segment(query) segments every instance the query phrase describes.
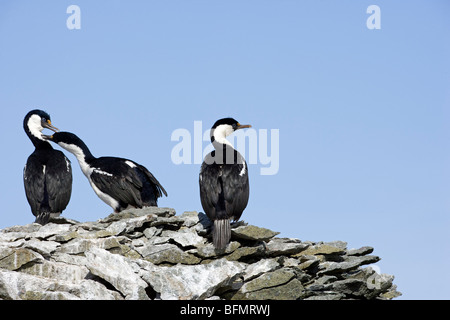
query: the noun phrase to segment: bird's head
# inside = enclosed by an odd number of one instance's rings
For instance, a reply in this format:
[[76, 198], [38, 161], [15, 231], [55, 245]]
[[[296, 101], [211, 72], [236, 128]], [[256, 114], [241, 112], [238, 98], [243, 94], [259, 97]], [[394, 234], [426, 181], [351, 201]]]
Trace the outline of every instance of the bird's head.
[[237, 130], [247, 128], [251, 128], [251, 125], [242, 125], [236, 120], [232, 118], [223, 118], [216, 121], [212, 127], [210, 134], [212, 142], [217, 141], [220, 143], [225, 144], [227, 143], [226, 138], [228, 136]]
[[68, 149], [67, 145], [68, 146], [74, 146], [81, 147], [85, 145], [83, 141], [77, 136], [74, 134], [70, 132], [57, 132], [51, 135], [41, 135], [44, 140], [51, 141], [57, 144], [66, 149]]
[[56, 132], [60, 130], [53, 126], [51, 120], [50, 116], [47, 112], [37, 109], [31, 111], [25, 116], [24, 121], [24, 128], [27, 134], [41, 140], [43, 140], [41, 133], [45, 127], [46, 128]]
[[52, 141], [73, 154], [78, 157], [79, 156], [83, 157], [88, 156], [92, 156], [88, 148], [84, 142], [76, 135], [70, 132], [57, 132], [51, 135], [41, 135], [44, 140], [48, 141]]

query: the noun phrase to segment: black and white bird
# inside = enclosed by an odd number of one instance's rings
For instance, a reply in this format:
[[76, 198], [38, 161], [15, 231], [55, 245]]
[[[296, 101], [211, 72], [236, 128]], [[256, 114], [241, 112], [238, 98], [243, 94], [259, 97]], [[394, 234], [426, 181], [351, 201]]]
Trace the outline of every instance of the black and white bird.
[[215, 149], [206, 156], [202, 164], [199, 176], [200, 196], [202, 206], [209, 219], [214, 222], [212, 235], [214, 247], [220, 250], [225, 248], [229, 242], [231, 237], [231, 230], [230, 221], [238, 221], [247, 205], [249, 197], [249, 185], [248, 170], [246, 162], [243, 156], [237, 151], [233, 147], [226, 137], [231, 134], [236, 130], [251, 127], [250, 125], [242, 125], [233, 118], [225, 118], [217, 121], [210, 130], [211, 141]]
[[167, 196], [167, 192], [153, 175], [143, 166], [131, 160], [117, 157], [94, 157], [86, 145], [79, 137], [72, 133], [68, 132], [58, 132], [50, 136], [44, 136], [44, 138], [54, 142], [73, 154], [78, 160], [81, 170], [87, 178], [94, 191], [100, 199], [113, 208], [116, 213], [128, 208], [129, 206], [139, 208], [150, 206], [157, 206], [157, 198], [162, 197], [162, 193]]
[[46, 128], [56, 132], [59, 130], [51, 124], [51, 120], [49, 114], [41, 110], [32, 110], [25, 116], [23, 125], [26, 133], [35, 147], [34, 151], [28, 158], [24, 169], [23, 176], [26, 196], [32, 212], [36, 218], [35, 222], [39, 223], [43, 225], [49, 222], [50, 217], [59, 216], [67, 206], [71, 198], [72, 184], [72, 173], [71, 164], [68, 158], [60, 151], [53, 149], [51, 145], [42, 136], [43, 129]]

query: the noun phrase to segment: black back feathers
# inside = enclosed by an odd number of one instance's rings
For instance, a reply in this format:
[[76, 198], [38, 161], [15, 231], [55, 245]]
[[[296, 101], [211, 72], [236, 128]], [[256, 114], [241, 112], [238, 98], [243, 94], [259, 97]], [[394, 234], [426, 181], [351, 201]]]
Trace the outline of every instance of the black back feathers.
[[70, 162], [61, 151], [54, 150], [49, 143], [40, 137], [40, 133], [44, 127], [55, 128], [51, 126], [50, 116], [45, 112], [41, 110], [32, 110], [24, 117], [24, 129], [28, 136], [35, 146], [35, 150], [28, 158], [24, 169], [23, 176], [24, 185], [26, 196], [32, 212], [36, 218], [35, 222], [42, 224], [46, 224], [49, 220], [51, 216], [57, 216], [66, 208], [71, 198], [72, 184], [72, 171]]

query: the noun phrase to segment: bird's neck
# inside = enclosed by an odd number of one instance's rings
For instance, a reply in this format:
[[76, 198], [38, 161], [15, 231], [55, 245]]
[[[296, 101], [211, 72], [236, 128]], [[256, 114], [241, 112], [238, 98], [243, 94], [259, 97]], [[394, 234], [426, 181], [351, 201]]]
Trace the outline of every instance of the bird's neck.
[[[31, 131], [30, 130], [26, 130], [26, 133], [29, 138], [37, 150], [38, 149], [53, 149], [50, 143], [46, 141], [42, 138], [37, 137], [35, 134], [31, 133]], [[37, 133], [40, 134], [40, 133], [41, 132]]]
[[233, 148], [232, 144], [226, 139], [226, 132], [221, 130], [216, 129], [212, 129], [210, 134], [211, 140], [211, 142], [216, 150], [221, 150], [228, 147]]
[[83, 143], [79, 145], [61, 143], [60, 141], [60, 146], [70, 152], [76, 157], [83, 172], [83, 173], [87, 174], [87, 173], [90, 169], [90, 164], [96, 159], [92, 154], [86, 145]]
[[215, 163], [220, 165], [225, 164], [235, 164], [236, 162], [236, 151], [228, 140], [225, 139], [226, 142], [221, 142], [221, 140], [217, 141], [212, 138], [212, 143], [215, 149], [212, 153], [213, 158]]
[[236, 152], [232, 145], [226, 138], [227, 134], [225, 130], [216, 129], [216, 130], [212, 129], [210, 134], [212, 143], [215, 150], [214, 155], [214, 161], [218, 164], [234, 164], [236, 159]]

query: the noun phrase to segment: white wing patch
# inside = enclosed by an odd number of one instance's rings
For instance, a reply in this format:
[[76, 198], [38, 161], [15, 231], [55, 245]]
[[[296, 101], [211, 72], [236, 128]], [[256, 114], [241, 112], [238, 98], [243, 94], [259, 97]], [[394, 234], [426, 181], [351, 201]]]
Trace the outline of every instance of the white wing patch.
[[65, 156], [64, 160], [65, 159], [67, 170], [67, 172], [70, 172], [70, 162]]
[[128, 161], [125, 161], [126, 164], [132, 168], [135, 168], [136, 167], [136, 163], [135, 165], [132, 161], [126, 160]]
[[94, 168], [93, 172], [94, 171], [96, 173], [108, 176], [112, 176], [111, 177], [114, 175], [107, 172], [101, 170], [97, 168]]
[[246, 171], [246, 165], [244, 161], [243, 164], [242, 162], [243, 167], [240, 172], [239, 175], [241, 176], [245, 175]]

